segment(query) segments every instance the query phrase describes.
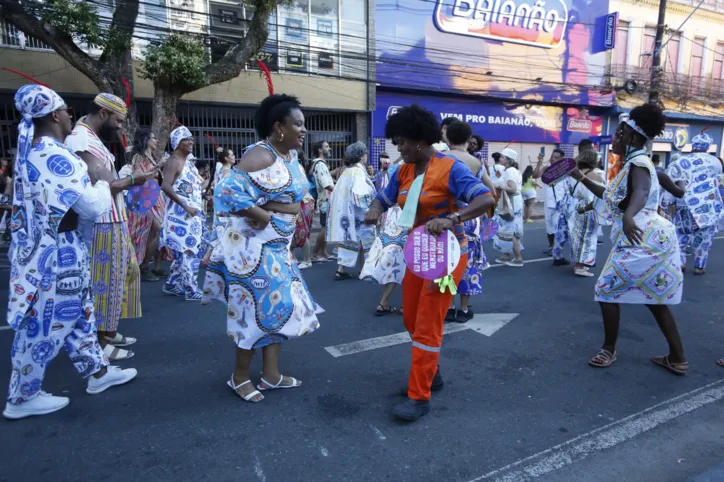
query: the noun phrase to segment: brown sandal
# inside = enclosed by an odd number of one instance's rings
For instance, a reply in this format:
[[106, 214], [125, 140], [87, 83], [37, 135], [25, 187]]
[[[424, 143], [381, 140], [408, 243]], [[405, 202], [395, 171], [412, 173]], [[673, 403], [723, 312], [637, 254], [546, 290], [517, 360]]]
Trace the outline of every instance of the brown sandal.
[[599, 368], [606, 368], [611, 366], [617, 359], [617, 355], [615, 351], [612, 353], [604, 349], [600, 349], [593, 358], [589, 361], [589, 365]]
[[705, 274], [705, 270], [700, 268], [695, 268], [693, 274], [698, 276], [703, 275]]
[[672, 372], [678, 375], [685, 375], [688, 369], [688, 362], [674, 363], [670, 362], [668, 356], [659, 356], [652, 358], [652, 362], [657, 365], [667, 369]]

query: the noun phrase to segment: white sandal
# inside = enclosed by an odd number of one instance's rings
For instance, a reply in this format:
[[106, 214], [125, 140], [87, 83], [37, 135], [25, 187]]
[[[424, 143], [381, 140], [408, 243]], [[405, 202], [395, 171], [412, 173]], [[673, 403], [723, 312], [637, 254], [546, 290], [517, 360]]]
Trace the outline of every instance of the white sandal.
[[104, 337], [107, 342], [112, 345], [119, 347], [123, 347], [132, 345], [136, 343], [138, 339], [131, 337], [126, 337], [120, 334], [121, 333], [116, 333], [115, 337], [111, 337], [107, 336]]
[[[252, 403], [257, 403], [264, 399], [263, 395], [261, 394], [259, 390], [255, 390], [247, 395], [245, 397], [239, 389], [245, 385], [251, 383], [251, 380], [247, 380], [236, 386], [234, 386], [233, 375], [232, 373], [231, 379], [227, 381], [227, 385], [240, 397], [245, 401]], [[262, 397], [257, 400], [251, 400], [258, 395]]]
[[110, 361], [118, 361], [130, 359], [134, 356], [134, 351], [122, 349], [110, 344], [108, 344], [103, 348], [103, 352]]
[[586, 277], [592, 277], [596, 275], [585, 269], [579, 268], [574, 270], [574, 274], [577, 276]]
[[258, 390], [263, 391], [278, 389], [285, 389], [296, 388], [302, 385], [302, 382], [297, 380], [293, 377], [287, 377], [292, 379], [292, 384], [283, 386], [281, 384], [284, 379], [284, 375], [281, 375], [279, 382], [276, 384], [272, 384], [267, 381], [262, 377], [260, 380], [268, 386], [268, 388], [262, 386], [261, 384], [257, 385]]

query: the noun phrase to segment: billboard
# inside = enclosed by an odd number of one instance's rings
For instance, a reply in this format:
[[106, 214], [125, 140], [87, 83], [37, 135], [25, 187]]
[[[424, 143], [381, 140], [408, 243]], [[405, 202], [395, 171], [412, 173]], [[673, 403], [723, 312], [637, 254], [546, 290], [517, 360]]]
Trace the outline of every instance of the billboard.
[[600, 92], [606, 68], [606, 54], [596, 47], [602, 44], [605, 31], [601, 27], [601, 19], [608, 15], [608, 0], [451, 0], [377, 0], [376, 17], [377, 82], [382, 86], [428, 91], [432, 90], [513, 99], [607, 107], [614, 104], [615, 94], [609, 91]]
[[518, 103], [482, 102], [474, 100], [421, 95], [419, 96], [377, 91], [377, 107], [373, 114], [373, 137], [384, 137], [385, 121], [401, 107], [416, 103], [433, 112], [439, 121], [447, 117], [455, 117], [471, 125], [475, 133], [480, 135], [487, 141], [510, 141], [514, 139], [520, 142], [578, 144], [582, 139], [602, 135], [603, 117], [591, 113], [586, 109], [571, 107], [566, 108], [554, 106], [528, 105]]

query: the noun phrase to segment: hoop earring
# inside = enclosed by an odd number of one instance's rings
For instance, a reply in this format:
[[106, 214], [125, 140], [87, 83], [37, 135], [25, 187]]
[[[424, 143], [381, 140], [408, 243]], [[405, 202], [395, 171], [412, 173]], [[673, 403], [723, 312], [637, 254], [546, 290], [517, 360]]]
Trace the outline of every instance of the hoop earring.
[[278, 142], [282, 142], [284, 137], [283, 131], [282, 133], [281, 131], [280, 136], [277, 136], [277, 138]]
[[421, 148], [419, 143], [417, 146], [417, 151], [420, 151]]

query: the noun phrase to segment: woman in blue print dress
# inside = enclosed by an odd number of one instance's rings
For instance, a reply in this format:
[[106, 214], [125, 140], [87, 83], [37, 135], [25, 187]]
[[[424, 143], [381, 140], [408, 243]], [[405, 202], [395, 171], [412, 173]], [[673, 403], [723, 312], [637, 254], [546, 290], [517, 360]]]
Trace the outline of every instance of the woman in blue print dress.
[[604, 327], [604, 342], [601, 348], [589, 362], [594, 367], [607, 368], [617, 360], [616, 344], [619, 330], [621, 304], [644, 304], [650, 310], [669, 345], [669, 355], [652, 357], [652, 362], [679, 375], [685, 374], [688, 368], [681, 340], [673, 314], [668, 306], [681, 303], [683, 286], [678, 239], [673, 224], [658, 214], [660, 184], [657, 173], [645, 147], [646, 143], [661, 133], [667, 120], [659, 106], [646, 104], [632, 109], [629, 119], [619, 124], [612, 146], [613, 152], [624, 159], [623, 167], [615, 179], [606, 187], [584, 176], [577, 169], [570, 175], [605, 202], [613, 217], [611, 236], [613, 248], [595, 286], [595, 299], [600, 304]]
[[[290, 247], [301, 202], [307, 191], [308, 182], [297, 161], [297, 151], [303, 144], [306, 131], [299, 101], [295, 97], [284, 95], [271, 95], [262, 102], [255, 116], [256, 131], [264, 140], [246, 151], [238, 164], [214, 189], [214, 207], [218, 217], [226, 217], [227, 222], [211, 257], [205, 278], [203, 304], [216, 299], [227, 305], [227, 333], [237, 346], [235, 370], [227, 384], [245, 401], [258, 402], [264, 399], [260, 391], [299, 387], [302, 381], [280, 374], [278, 367], [281, 342], [311, 333], [320, 327], [315, 313], [322, 311], [315, 304], [297, 267], [291, 260]], [[254, 350], [263, 349], [263, 371], [260, 382], [255, 388], [250, 379], [249, 369]]]

